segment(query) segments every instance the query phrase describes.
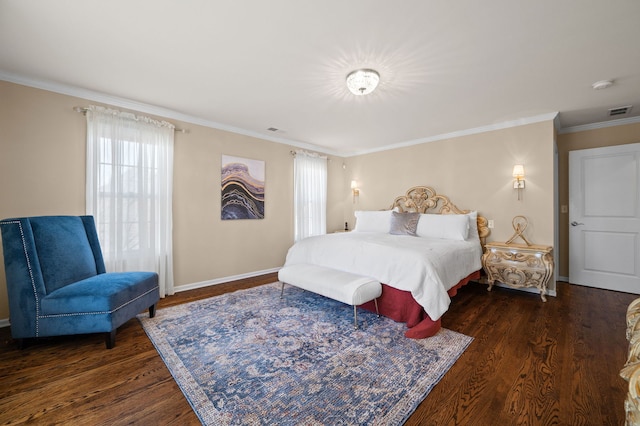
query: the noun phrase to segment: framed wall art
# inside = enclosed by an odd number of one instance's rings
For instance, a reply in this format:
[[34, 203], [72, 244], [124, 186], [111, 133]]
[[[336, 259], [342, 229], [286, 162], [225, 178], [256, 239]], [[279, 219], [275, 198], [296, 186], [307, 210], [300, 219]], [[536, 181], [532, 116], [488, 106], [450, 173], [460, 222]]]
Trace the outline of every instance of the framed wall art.
[[221, 184], [221, 220], [250, 219], [264, 219], [265, 186], [265, 161], [226, 155], [222, 155]]

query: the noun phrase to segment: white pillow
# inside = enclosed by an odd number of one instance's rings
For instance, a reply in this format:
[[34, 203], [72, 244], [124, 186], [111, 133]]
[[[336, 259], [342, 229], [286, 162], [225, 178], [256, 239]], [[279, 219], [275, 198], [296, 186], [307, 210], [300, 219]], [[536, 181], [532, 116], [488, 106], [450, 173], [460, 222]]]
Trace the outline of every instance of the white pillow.
[[[468, 215], [446, 214], [421, 214], [416, 231], [416, 235], [420, 237], [434, 238], [465, 241], [469, 235], [470, 219]], [[476, 234], [477, 236], [477, 227]]]
[[477, 220], [477, 211], [473, 211], [464, 215], [469, 218], [469, 227], [467, 241], [476, 241], [480, 242], [478, 227]]
[[372, 232], [389, 233], [390, 229], [392, 210], [387, 210], [385, 211], [355, 211], [356, 222], [354, 230], [356, 232]]

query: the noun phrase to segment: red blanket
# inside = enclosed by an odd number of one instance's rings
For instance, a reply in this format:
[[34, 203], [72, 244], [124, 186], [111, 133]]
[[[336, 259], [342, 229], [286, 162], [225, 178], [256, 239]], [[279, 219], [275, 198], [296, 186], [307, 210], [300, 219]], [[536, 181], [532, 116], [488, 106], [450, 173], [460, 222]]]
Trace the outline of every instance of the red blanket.
[[[382, 294], [377, 301], [380, 314], [399, 322], [405, 322], [409, 330], [405, 331], [405, 336], [409, 338], [419, 339], [429, 337], [434, 335], [441, 329], [441, 318], [433, 321], [420, 305], [415, 301], [410, 292], [396, 289], [385, 284], [382, 284]], [[456, 294], [458, 289], [467, 284], [469, 281], [478, 279], [480, 276], [480, 271], [476, 271], [462, 280], [448, 291], [449, 296], [452, 297]], [[360, 306], [370, 311], [377, 312], [373, 300]]]

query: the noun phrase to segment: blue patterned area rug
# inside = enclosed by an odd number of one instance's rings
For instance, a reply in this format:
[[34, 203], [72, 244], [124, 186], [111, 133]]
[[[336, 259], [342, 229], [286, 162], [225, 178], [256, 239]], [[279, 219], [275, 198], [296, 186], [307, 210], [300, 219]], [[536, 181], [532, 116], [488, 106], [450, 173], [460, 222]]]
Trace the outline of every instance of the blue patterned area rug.
[[429, 339], [414, 340], [404, 337], [405, 325], [358, 309], [359, 330], [353, 328], [353, 307], [287, 285], [281, 300], [279, 282], [189, 303], [158, 310], [155, 319], [143, 314], [138, 317], [147, 333], [202, 423], [209, 425], [370, 425], [401, 425], [471, 343], [473, 338], [445, 329]]

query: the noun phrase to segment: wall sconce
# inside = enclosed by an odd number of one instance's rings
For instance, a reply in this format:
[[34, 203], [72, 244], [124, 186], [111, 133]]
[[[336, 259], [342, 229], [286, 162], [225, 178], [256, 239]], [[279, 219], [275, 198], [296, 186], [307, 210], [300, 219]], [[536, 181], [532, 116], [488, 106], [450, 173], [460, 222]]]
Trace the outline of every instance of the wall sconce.
[[518, 190], [518, 200], [522, 199], [521, 198], [521, 190], [525, 188], [524, 169], [523, 165], [519, 164], [518, 165], [514, 165], [512, 174], [515, 179], [513, 184], [513, 188]]
[[351, 183], [351, 187], [353, 195], [353, 203], [356, 203], [356, 199], [359, 195], [359, 190], [357, 187], [357, 182], [356, 180], [352, 180]]

